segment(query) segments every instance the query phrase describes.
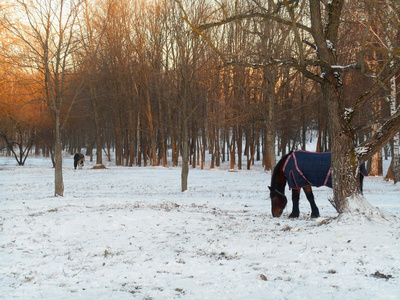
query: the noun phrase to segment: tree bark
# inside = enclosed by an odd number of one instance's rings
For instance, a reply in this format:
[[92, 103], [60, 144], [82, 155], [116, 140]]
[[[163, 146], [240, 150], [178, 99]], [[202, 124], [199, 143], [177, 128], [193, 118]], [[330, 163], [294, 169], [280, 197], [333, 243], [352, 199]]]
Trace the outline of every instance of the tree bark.
[[100, 165], [103, 164], [102, 159], [102, 141], [101, 134], [100, 117], [98, 107], [96, 94], [94, 89], [96, 88], [92, 87], [91, 88], [91, 92], [92, 98], [91, 100], [94, 118], [95, 131], [96, 145], [96, 164]]
[[[159, 121], [160, 141], [161, 147], [160, 152], [159, 159], [162, 159], [162, 163], [163, 167], [166, 167], [167, 163], [167, 152], [165, 140], [165, 131], [163, 119], [163, 110], [162, 105], [160, 99], [158, 104], [159, 112]], [[159, 165], [159, 163], [156, 164]]]
[[[391, 166], [394, 184], [400, 181], [400, 155], [399, 151], [400, 143], [400, 133], [396, 133], [393, 139], [392, 157], [392, 161]], [[390, 80], [390, 101], [391, 113], [393, 116], [396, 112], [397, 101], [396, 100], [397, 93], [396, 82], [396, 78], [394, 75]]]
[[181, 191], [183, 192], [187, 190], [188, 186], [189, 164], [189, 134], [187, 110], [187, 90], [186, 81], [184, 80], [182, 103], [182, 128], [183, 132], [182, 143], [182, 159], [181, 182]]
[[57, 111], [55, 117], [55, 149], [54, 153], [55, 159], [55, 196], [63, 196], [64, 194], [64, 185], [63, 181], [62, 164], [62, 151], [61, 138], [60, 113], [61, 112]]
[[266, 92], [266, 96], [265, 94], [266, 100], [267, 110], [268, 116], [267, 114], [266, 131], [266, 138], [265, 155], [266, 157], [264, 166], [265, 170], [271, 170], [276, 165], [275, 142], [275, 87], [276, 83], [274, 77], [273, 71], [265, 69], [264, 72], [264, 81], [267, 81]]
[[243, 134], [242, 125], [238, 124], [240, 125], [237, 125], [237, 136], [236, 140], [237, 146], [237, 150], [238, 162], [237, 166], [238, 170], [241, 170], [242, 168], [242, 156]]
[[[378, 151], [378, 152], [374, 154], [370, 161], [371, 162], [370, 165], [369, 176], [381, 176], [383, 175], [382, 156], [382, 151]], [[374, 125], [374, 131], [375, 133], [378, 129], [378, 125]]]
[[148, 122], [150, 137], [151, 139], [152, 165], [155, 166], [157, 165], [157, 160], [156, 141], [156, 137], [155, 130], [153, 122], [153, 118], [152, 111], [150, 94], [148, 88], [147, 74], [146, 76], [145, 74], [146, 85], [145, 89], [146, 89], [145, 93], [146, 101], [146, 113]]
[[326, 65], [321, 68], [323, 80], [321, 84], [324, 100], [328, 109], [328, 120], [331, 142], [331, 150], [332, 154], [331, 161], [332, 168], [333, 204], [336, 209], [339, 213], [351, 212], [352, 208], [349, 202], [350, 196], [361, 194], [359, 175], [359, 164], [358, 157], [355, 152], [353, 137], [354, 133], [349, 123], [352, 119], [344, 117], [345, 107], [345, 102], [342, 93], [342, 82], [339, 74], [333, 70], [332, 66], [337, 65], [337, 59], [334, 47], [338, 36], [338, 31], [341, 13], [344, 1], [340, 0], [330, 2], [328, 10], [328, 19], [325, 25], [322, 22], [321, 9], [319, 0], [310, 0], [311, 24], [313, 29], [312, 33], [316, 44], [318, 57]]
[[331, 134], [332, 158], [331, 156], [332, 174], [332, 182], [334, 198], [334, 206], [339, 213], [349, 212], [351, 208], [348, 202], [351, 195], [356, 194], [361, 194], [361, 191], [359, 177], [359, 165], [358, 158], [354, 150], [353, 133], [346, 125], [344, 121], [341, 117], [342, 115], [344, 99], [340, 95], [335, 83], [331, 84], [327, 83], [322, 86], [325, 101], [329, 104], [328, 109], [329, 127]]
[[117, 166], [121, 166], [123, 162], [123, 146], [122, 141], [123, 137], [121, 125], [121, 121], [120, 117], [116, 112], [114, 118], [115, 138], [115, 154], [116, 164]]
[[188, 154], [189, 146], [189, 134], [188, 129], [187, 122], [184, 122], [183, 132], [182, 151], [182, 160], [181, 181], [181, 191], [183, 192], [187, 190], [188, 186], [189, 163], [189, 152]]

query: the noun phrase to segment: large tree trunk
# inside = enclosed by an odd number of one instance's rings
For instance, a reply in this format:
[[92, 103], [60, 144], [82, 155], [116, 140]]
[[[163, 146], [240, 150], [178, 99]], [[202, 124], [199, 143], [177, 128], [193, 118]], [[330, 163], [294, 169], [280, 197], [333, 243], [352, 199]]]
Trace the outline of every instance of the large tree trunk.
[[322, 85], [323, 94], [328, 108], [329, 129], [331, 134], [332, 160], [332, 182], [334, 198], [333, 205], [339, 213], [351, 212], [352, 207], [348, 202], [350, 196], [360, 194], [361, 192], [359, 177], [359, 163], [355, 152], [353, 138], [353, 131], [349, 128], [345, 118], [343, 118], [344, 104], [344, 100], [340, 93], [340, 89], [335, 85], [336, 78], [330, 78], [327, 74], [327, 79], [332, 81]]
[[345, 103], [344, 98], [341, 92], [342, 88], [342, 82], [339, 73], [335, 72], [332, 67], [337, 64], [337, 60], [335, 46], [337, 39], [341, 13], [344, 1], [331, 1], [329, 9], [329, 19], [326, 24], [322, 24], [321, 5], [320, 0], [310, 0], [310, 7], [312, 27], [314, 28], [313, 35], [316, 44], [318, 56], [321, 61], [325, 62], [325, 66], [322, 68], [323, 80], [321, 84], [323, 95], [328, 111], [328, 121], [330, 134], [331, 144], [332, 159], [331, 163], [332, 167], [333, 205], [340, 214], [343, 213], [352, 212], [352, 207], [350, 202], [351, 196], [361, 195], [361, 191], [359, 177], [359, 166], [358, 157], [355, 151], [353, 136], [353, 131], [349, 123], [351, 119], [346, 117], [345, 112]]

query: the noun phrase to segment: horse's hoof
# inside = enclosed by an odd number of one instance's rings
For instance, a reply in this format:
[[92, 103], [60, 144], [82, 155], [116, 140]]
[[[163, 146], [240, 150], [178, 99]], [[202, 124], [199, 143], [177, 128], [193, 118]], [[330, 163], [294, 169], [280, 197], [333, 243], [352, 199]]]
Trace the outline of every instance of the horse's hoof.
[[289, 216], [289, 218], [298, 218], [299, 217], [299, 213], [291, 213]]

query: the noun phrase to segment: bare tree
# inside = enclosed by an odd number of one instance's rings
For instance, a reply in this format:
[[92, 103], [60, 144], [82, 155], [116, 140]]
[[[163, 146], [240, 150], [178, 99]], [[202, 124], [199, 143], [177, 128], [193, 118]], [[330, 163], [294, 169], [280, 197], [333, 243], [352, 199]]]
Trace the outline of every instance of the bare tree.
[[[23, 166], [35, 141], [37, 138], [36, 130], [38, 122], [34, 115], [39, 112], [34, 106], [26, 103], [18, 105], [18, 100], [12, 98], [12, 104], [8, 101], [4, 101], [6, 95], [2, 95], [2, 100], [0, 103], [0, 136], [6, 144], [7, 150], [11, 152], [18, 164], [18, 165]], [[13, 96], [17, 98], [21, 96]]]
[[[64, 190], [62, 167], [62, 155], [61, 132], [67, 121], [69, 113], [79, 91], [68, 97], [67, 89], [72, 76], [71, 72], [73, 68], [71, 59], [78, 46], [75, 36], [75, 27], [81, 7], [81, 1], [77, 1], [49, 0], [44, 1], [36, 0], [16, 0], [15, 8], [18, 12], [9, 12], [7, 19], [7, 29], [25, 45], [27, 53], [19, 53], [19, 61], [25, 61], [25, 67], [36, 69], [42, 76], [42, 86], [45, 92], [45, 98], [53, 123], [55, 141], [54, 142], [55, 168], [55, 196], [63, 196]], [[11, 18], [13, 16], [24, 16], [18, 23], [14, 22]]]
[[190, 11], [186, 12], [182, 12], [179, 8], [179, 3], [173, 3], [173, 12], [174, 20], [170, 39], [171, 59], [170, 63], [172, 67], [169, 71], [172, 75], [169, 76], [172, 80], [174, 92], [176, 98], [177, 120], [174, 122], [178, 128], [174, 128], [180, 133], [182, 160], [181, 187], [182, 191], [187, 190], [190, 156], [193, 160], [194, 165], [195, 163], [194, 154], [196, 150], [196, 145], [200, 122], [203, 127], [206, 120], [199, 118], [199, 112], [206, 112], [207, 92], [203, 90], [207, 85], [207, 79], [202, 77], [205, 73], [208, 67], [209, 52], [205, 51], [208, 48], [203, 40], [199, 39], [182, 20], [183, 15], [189, 14], [194, 18], [198, 20], [202, 19], [208, 12], [209, 7], [207, 1], [199, 1], [196, 6], [192, 6]]
[[[212, 17], [218, 21], [193, 24], [192, 20], [186, 19], [194, 31], [208, 41], [210, 45], [220, 56], [223, 62], [227, 65], [235, 63], [234, 59], [227, 58], [228, 54], [223, 52], [215, 46], [205, 32], [210, 28], [220, 28], [230, 23], [251, 18], [260, 21], [271, 20], [290, 27], [292, 31], [296, 48], [293, 53], [296, 57], [281, 57], [277, 59], [272, 59], [267, 65], [284, 66], [296, 69], [303, 73], [306, 77], [319, 83], [328, 112], [328, 120], [332, 154], [332, 179], [334, 195], [333, 204], [339, 213], [353, 212], [356, 205], [360, 211], [366, 212], [373, 210], [361, 194], [359, 176], [359, 166], [367, 160], [384, 146], [400, 129], [400, 111], [398, 110], [386, 121], [376, 133], [360, 144], [356, 145], [353, 119], [356, 114], [375, 94], [379, 92], [400, 69], [399, 57], [395, 55], [386, 58], [387, 63], [380, 69], [379, 75], [366, 91], [360, 95], [353, 96], [350, 106], [343, 93], [343, 86], [347, 83], [343, 81], [343, 74], [352, 71], [359, 71], [369, 77], [365, 67], [365, 54], [369, 49], [360, 49], [350, 65], [341, 65], [341, 61], [339, 56], [341, 47], [340, 36], [345, 31], [340, 31], [341, 26], [348, 26], [348, 20], [343, 12], [345, 6], [347, 2], [343, 0], [322, 1], [318, 0], [307, 1], [282, 1], [275, 5], [273, 1], [245, 1], [249, 8], [246, 12], [242, 12], [230, 15], [225, 14], [225, 7], [221, 6]], [[361, 41], [352, 46], [357, 48]], [[267, 8], [273, 6], [273, 12]], [[305, 18], [298, 18], [302, 14]]]
[[101, 132], [101, 128], [100, 103], [98, 93], [98, 88], [96, 84], [97, 73], [96, 71], [97, 65], [96, 61], [97, 57], [97, 53], [101, 38], [104, 34], [108, 20], [110, 3], [106, 3], [104, 10], [100, 9], [103, 7], [95, 7], [94, 5], [90, 5], [87, 0], [83, 0], [84, 4], [84, 17], [79, 21], [80, 35], [80, 41], [82, 44], [82, 54], [79, 60], [82, 60], [82, 64], [87, 71], [87, 83], [90, 101], [93, 114], [94, 128], [96, 144], [96, 164], [100, 165], [103, 164], [102, 153], [102, 148], [103, 144]]
[[[400, 27], [399, 16], [400, 5], [398, 2], [386, 0], [387, 7], [383, 7], [383, 11], [378, 11], [378, 14], [387, 17], [383, 18], [383, 28], [385, 32], [385, 38], [382, 46], [386, 46], [389, 52], [388, 56], [390, 58], [394, 56], [395, 50], [400, 48], [399, 41], [400, 32], [399, 25]], [[391, 172], [394, 183], [400, 182], [400, 133], [398, 133], [393, 137], [392, 158], [392, 162], [389, 169], [389, 175]], [[397, 110], [397, 93], [398, 89], [396, 85], [396, 78], [400, 72], [399, 72], [390, 78], [389, 97], [391, 114], [394, 115]], [[394, 67], [395, 61], [392, 59], [389, 66]]]

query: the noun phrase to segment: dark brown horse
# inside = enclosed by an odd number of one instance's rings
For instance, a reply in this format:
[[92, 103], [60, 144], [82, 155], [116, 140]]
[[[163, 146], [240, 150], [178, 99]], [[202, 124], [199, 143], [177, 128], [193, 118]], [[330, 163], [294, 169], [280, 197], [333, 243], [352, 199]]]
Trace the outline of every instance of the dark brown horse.
[[[274, 169], [271, 180], [271, 186], [269, 186], [271, 202], [271, 209], [273, 217], [280, 217], [287, 203], [287, 199], [285, 195], [285, 187], [287, 182], [292, 192], [292, 200], [293, 206], [290, 218], [298, 218], [300, 213], [299, 206], [300, 192], [302, 188], [310, 204], [311, 208], [311, 217], [316, 218], [320, 216], [318, 207], [315, 202], [311, 186], [317, 186], [315, 187], [326, 186], [332, 188], [331, 175], [331, 152], [319, 153], [303, 151], [295, 151], [283, 156]], [[364, 164], [360, 168], [360, 176], [361, 190], [362, 192], [363, 179], [367, 174]]]
[[85, 158], [84, 154], [80, 153], [76, 153], [74, 156], [74, 167], [76, 170], [78, 166], [80, 170], [81, 169], [84, 165]]

